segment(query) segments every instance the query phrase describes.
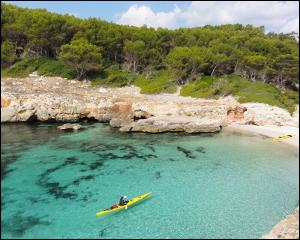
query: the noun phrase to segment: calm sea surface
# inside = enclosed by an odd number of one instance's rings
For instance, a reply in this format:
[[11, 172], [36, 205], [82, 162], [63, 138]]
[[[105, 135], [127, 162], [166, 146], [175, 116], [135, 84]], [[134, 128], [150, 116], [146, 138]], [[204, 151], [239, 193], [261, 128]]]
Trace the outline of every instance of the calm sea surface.
[[[85, 129], [78, 132], [62, 132], [56, 129], [57, 124], [1, 124], [1, 238], [258, 238], [299, 205], [299, 156], [281, 143], [274, 143], [268, 138], [229, 133], [192, 135], [175, 133], [157, 134], [131, 133], [122, 133], [102, 123], [85, 124]], [[154, 193], [152, 197], [135, 206], [121, 212], [96, 218], [95, 213], [118, 202], [121, 195], [126, 195], [131, 198], [150, 191]]]

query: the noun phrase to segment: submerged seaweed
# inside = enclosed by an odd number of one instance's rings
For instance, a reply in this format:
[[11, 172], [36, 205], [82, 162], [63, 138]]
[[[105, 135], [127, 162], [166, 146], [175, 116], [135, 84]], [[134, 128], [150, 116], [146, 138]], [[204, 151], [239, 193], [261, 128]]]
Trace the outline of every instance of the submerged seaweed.
[[202, 146], [198, 146], [200, 147], [197, 147], [196, 151], [202, 153], [206, 153], [205, 148]]
[[20, 155], [15, 155], [3, 156], [2, 154], [3, 158], [1, 160], [1, 181], [5, 178], [7, 174], [15, 170], [12, 169], [9, 169], [9, 165], [13, 163], [18, 160], [19, 156]]
[[192, 156], [192, 152], [182, 147], [178, 146], [177, 145], [177, 150], [184, 153], [187, 158], [195, 159], [196, 158], [193, 154]]
[[[59, 182], [50, 182], [49, 179], [49, 175], [56, 171], [61, 169], [69, 165], [71, 165], [76, 164], [76, 163], [78, 159], [75, 157], [68, 157], [63, 163], [56, 166], [48, 169], [40, 175], [38, 181], [37, 180], [38, 185], [42, 186], [42, 187], [46, 188], [48, 194], [53, 195], [56, 199], [60, 198], [75, 199], [77, 196], [77, 194], [73, 192], [65, 192], [69, 185], [61, 186]], [[74, 185], [75, 183], [76, 185], [76, 179], [75, 181]]]
[[25, 216], [24, 217], [23, 212], [19, 211], [8, 219], [6, 220], [2, 220], [1, 223], [1, 231], [5, 232], [6, 233], [10, 233], [13, 238], [19, 238], [23, 236], [28, 230], [36, 226], [41, 225], [47, 226], [51, 224], [51, 222], [42, 219], [48, 216], [37, 217], [35, 216]]
[[99, 159], [95, 161], [89, 165], [89, 169], [91, 170], [95, 170], [101, 168], [103, 166], [104, 162], [102, 159]]

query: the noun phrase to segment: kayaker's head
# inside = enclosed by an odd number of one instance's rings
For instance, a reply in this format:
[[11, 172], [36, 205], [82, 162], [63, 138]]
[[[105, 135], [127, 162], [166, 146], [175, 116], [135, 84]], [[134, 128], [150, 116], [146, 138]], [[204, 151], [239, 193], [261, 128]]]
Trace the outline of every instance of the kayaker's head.
[[127, 196], [123, 196], [124, 199], [127, 199]]

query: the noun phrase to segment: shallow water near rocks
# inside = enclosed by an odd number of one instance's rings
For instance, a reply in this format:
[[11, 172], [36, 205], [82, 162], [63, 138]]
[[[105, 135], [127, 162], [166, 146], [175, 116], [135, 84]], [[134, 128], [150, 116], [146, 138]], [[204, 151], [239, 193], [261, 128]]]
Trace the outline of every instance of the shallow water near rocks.
[[[95, 123], [85, 125], [86, 129], [78, 132], [63, 132], [56, 129], [57, 124], [1, 124], [1, 238], [257, 238], [267, 232], [279, 221], [299, 205], [299, 155], [280, 144], [275, 144], [268, 138], [223, 132], [219, 134], [201, 134], [191, 135], [179, 133], [152, 134], [136, 133], [121, 133], [105, 124]], [[124, 194], [131, 198], [150, 191], [153, 193], [152, 197], [135, 206], [121, 212], [97, 218], [95, 213], [118, 202], [120, 196]]]

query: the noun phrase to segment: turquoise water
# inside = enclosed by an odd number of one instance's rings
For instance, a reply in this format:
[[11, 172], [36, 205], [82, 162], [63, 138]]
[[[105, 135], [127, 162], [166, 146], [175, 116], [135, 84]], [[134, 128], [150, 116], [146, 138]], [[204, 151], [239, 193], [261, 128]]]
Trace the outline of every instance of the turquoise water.
[[[36, 125], [14, 124], [1, 125], [1, 238], [258, 238], [299, 205], [299, 157], [297, 153], [279, 143], [273, 143], [267, 138], [230, 133], [191, 135], [175, 133], [160, 134], [122, 133], [102, 123], [85, 124], [86, 129], [77, 133], [58, 131], [55, 124], [40, 124]], [[152, 197], [137, 205], [121, 212], [97, 218], [94, 213], [110, 206], [118, 201], [120, 196], [124, 194], [131, 198], [149, 191], [154, 192]]]

